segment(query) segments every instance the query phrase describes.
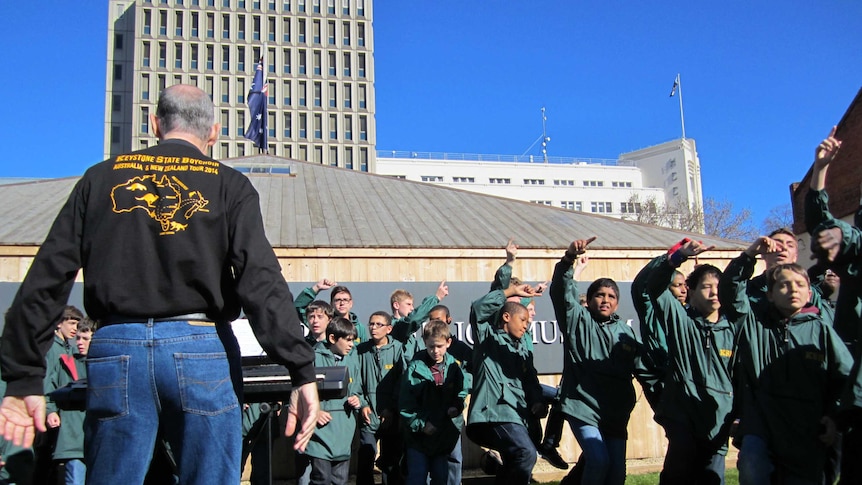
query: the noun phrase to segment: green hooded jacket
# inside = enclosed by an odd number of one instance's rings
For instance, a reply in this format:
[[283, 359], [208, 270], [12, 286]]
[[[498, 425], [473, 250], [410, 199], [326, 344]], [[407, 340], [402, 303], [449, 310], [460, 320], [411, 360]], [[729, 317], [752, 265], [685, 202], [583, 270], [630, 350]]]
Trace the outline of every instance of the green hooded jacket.
[[674, 276], [674, 268], [669, 264], [667, 255], [661, 255], [650, 262], [636, 279], [645, 276], [647, 280], [642, 297], [650, 300], [654, 311], [651, 316], [642, 320], [642, 325], [651, 333], [659, 333], [665, 337], [665, 349], [668, 361], [664, 392], [655, 413], [660, 420], [671, 420], [681, 423], [698, 439], [712, 442], [714, 449], [726, 454], [730, 426], [734, 418], [731, 413], [733, 406], [733, 389], [731, 367], [736, 330], [722, 314], [717, 322], [713, 323], [706, 320], [693, 308], [686, 308], [671, 294], [668, 287]]
[[306, 453], [310, 456], [331, 461], [342, 461], [350, 459], [352, 442], [356, 430], [358, 415], [358, 411], [349, 405], [347, 401], [350, 396], [359, 396], [361, 406], [368, 405], [361, 393], [360, 373], [358, 358], [356, 352], [351, 352], [346, 356], [336, 356], [330, 349], [328, 344], [322, 342], [315, 345], [315, 367], [347, 366], [350, 377], [347, 394], [344, 398], [321, 400], [321, 410], [331, 414], [331, 421], [323, 426], [317, 425], [315, 432], [307, 446]]
[[[430, 366], [434, 364], [426, 351], [417, 355], [407, 368], [404, 374], [400, 392], [399, 404], [406, 446], [413, 448], [428, 456], [449, 455], [459, 440], [464, 423], [463, 412], [465, 401], [468, 391], [464, 375], [459, 365], [453, 357], [447, 353], [442, 363], [443, 373], [442, 385], [436, 385]], [[433, 435], [427, 435], [422, 431], [427, 423], [431, 423], [437, 429]], [[458, 410], [456, 417], [449, 417], [447, 413], [452, 406]]]
[[817, 307], [810, 304], [789, 318], [782, 318], [773, 305], [753, 307], [747, 295], [746, 287], [755, 267], [755, 259], [744, 253], [729, 264], [720, 281], [719, 294], [723, 311], [729, 320], [740, 329], [734, 360], [734, 372], [741, 404], [740, 436], [756, 435], [765, 440], [775, 463], [796, 475], [815, 481], [821, 480], [828, 449], [818, 438], [822, 432], [820, 420], [826, 415], [833, 418], [852, 363], [852, 358], [832, 326], [823, 322]]
[[577, 285], [573, 278], [573, 262], [562, 260], [555, 265], [550, 288], [550, 296], [563, 338], [564, 350], [564, 366], [561, 387], [561, 405], [564, 413], [585, 423], [599, 428], [607, 437], [627, 438], [627, 425], [636, 400], [632, 377], [640, 379], [653, 378], [641, 360], [643, 346], [636, 338], [634, 331], [615, 313], [606, 321], [597, 321], [587, 309], [579, 303]]
[[522, 339], [516, 339], [500, 328], [500, 314], [506, 300], [503, 290], [496, 290], [473, 302], [470, 317], [471, 328], [474, 337], [473, 372], [472, 394], [468, 414], [468, 425], [482, 423], [515, 423], [527, 426], [531, 417], [530, 408], [534, 404], [543, 402], [532, 353]]

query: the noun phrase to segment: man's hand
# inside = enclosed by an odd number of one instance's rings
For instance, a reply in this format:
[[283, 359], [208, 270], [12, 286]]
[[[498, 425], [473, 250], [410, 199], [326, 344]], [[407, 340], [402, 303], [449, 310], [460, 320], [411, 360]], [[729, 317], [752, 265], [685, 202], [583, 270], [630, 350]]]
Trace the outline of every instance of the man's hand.
[[584, 254], [588, 245], [598, 238], [594, 236], [587, 239], [576, 240], [571, 243], [566, 252], [566, 256], [570, 257], [573, 260], [582, 254]]
[[813, 237], [812, 251], [821, 258], [825, 257], [827, 261], [834, 262], [840, 251], [843, 238], [843, 233], [840, 227], [833, 227], [835, 228], [826, 229], [819, 232]]
[[56, 428], [60, 426], [61, 422], [59, 414], [57, 412], [53, 412], [47, 415], [46, 423], [49, 428]]
[[514, 238], [510, 238], [506, 246], [506, 264], [510, 264], [515, 261], [519, 247], [514, 243]]
[[4, 438], [17, 446], [28, 448], [32, 446], [36, 430], [46, 433], [45, 418], [46, 407], [44, 396], [40, 395], [32, 395], [23, 397], [8, 396], [4, 398], [0, 407], [0, 427], [3, 431]]
[[[304, 452], [309, 441], [313, 435], [320, 411], [320, 404], [318, 395], [316, 382], [309, 382], [291, 391], [290, 399], [289, 401], [287, 422], [285, 430], [285, 436], [289, 437], [296, 433], [294, 445], [294, 450]], [[301, 427], [297, 433], [297, 423], [301, 423]]]
[[315, 293], [319, 293], [320, 291], [327, 290], [338, 284], [334, 281], [329, 279], [324, 278], [317, 282], [312, 288]]
[[435, 296], [437, 297], [438, 301], [442, 301], [449, 294], [449, 290], [445, 280], [443, 280], [438, 287]]
[[833, 161], [841, 146], [842, 142], [835, 137], [837, 127], [833, 126], [829, 136], [819, 144], [815, 151], [814, 168], [817, 169], [821, 169], [825, 168]]

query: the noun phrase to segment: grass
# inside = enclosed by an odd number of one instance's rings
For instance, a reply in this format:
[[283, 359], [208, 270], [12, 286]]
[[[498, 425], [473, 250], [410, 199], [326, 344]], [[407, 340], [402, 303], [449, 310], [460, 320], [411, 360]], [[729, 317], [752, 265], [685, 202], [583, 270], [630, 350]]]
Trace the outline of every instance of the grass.
[[[633, 475], [626, 476], [626, 485], [656, 485], [659, 481], [659, 473], [647, 473], [649, 474]], [[737, 469], [733, 468], [727, 468], [725, 475], [725, 485], [738, 485], [739, 482]], [[553, 481], [551, 482], [543, 482], [543, 485], [559, 485], [559, 481]]]

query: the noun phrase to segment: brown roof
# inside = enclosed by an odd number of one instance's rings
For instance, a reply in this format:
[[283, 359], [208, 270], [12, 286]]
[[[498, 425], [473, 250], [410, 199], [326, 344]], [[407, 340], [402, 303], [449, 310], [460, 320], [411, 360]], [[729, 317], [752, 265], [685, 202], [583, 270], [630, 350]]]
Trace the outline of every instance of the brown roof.
[[[239, 168], [250, 166], [290, 167], [291, 174], [265, 173], [246, 173], [259, 193], [266, 233], [275, 248], [434, 248], [498, 249], [501, 242], [514, 235], [521, 248], [546, 249], [565, 247], [572, 239], [596, 235], [600, 238], [591, 246], [600, 249], [653, 249], [670, 247], [683, 236], [690, 236], [722, 249], [733, 250], [745, 248], [743, 243], [602, 216], [480, 194], [444, 187], [316, 164], [262, 155], [229, 160], [229, 164]], [[0, 186], [0, 205], [5, 209], [0, 217], [0, 245], [40, 245], [60, 207], [78, 178], [64, 178]]]

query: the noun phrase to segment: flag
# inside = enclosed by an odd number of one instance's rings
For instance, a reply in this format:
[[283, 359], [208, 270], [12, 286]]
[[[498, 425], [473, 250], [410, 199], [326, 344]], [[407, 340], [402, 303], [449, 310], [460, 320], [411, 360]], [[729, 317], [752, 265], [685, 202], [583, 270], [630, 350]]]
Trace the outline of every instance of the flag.
[[679, 86], [679, 76], [678, 74], [674, 81], [670, 95], [670, 97], [673, 97], [676, 93], [677, 90]]
[[251, 118], [249, 126], [244, 136], [253, 141], [255, 146], [265, 150], [267, 147], [267, 119], [268, 85], [265, 81], [263, 73], [263, 58], [257, 64], [253, 80], [253, 84], [247, 98], [247, 103], [251, 114]]

